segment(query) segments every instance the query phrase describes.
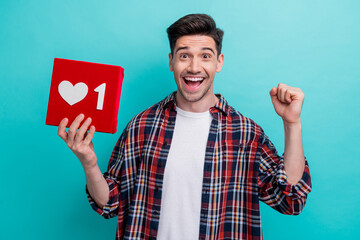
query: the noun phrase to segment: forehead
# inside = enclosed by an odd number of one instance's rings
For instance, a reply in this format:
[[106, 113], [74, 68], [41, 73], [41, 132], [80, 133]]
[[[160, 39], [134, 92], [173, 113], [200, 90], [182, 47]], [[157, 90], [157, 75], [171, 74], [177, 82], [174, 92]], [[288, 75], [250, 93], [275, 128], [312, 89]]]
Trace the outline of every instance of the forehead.
[[213, 38], [209, 36], [203, 35], [185, 35], [187, 36], [183, 36], [177, 39], [174, 49], [175, 52], [178, 48], [182, 48], [186, 47], [188, 49], [198, 49], [200, 50], [204, 48], [211, 48], [215, 53], [216, 51], [216, 44]]

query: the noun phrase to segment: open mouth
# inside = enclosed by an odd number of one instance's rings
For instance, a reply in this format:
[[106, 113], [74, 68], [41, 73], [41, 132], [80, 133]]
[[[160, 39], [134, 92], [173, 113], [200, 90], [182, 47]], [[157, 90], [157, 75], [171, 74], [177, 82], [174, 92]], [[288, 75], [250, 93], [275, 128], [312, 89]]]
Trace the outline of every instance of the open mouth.
[[185, 76], [187, 77], [183, 77], [183, 79], [186, 85], [189, 89], [190, 90], [194, 90], [198, 89], [203, 82], [205, 78], [203, 77], [191, 77]]

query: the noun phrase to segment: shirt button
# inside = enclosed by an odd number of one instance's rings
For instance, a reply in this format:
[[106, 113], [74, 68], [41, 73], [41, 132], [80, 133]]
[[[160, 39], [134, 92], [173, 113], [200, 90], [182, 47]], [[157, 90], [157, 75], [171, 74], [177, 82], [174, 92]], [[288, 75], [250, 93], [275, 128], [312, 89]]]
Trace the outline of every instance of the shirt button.
[[164, 165], [163, 162], [159, 162], [158, 166], [161, 167], [165, 166]]
[[163, 146], [167, 146], [167, 142], [165, 141], [164, 140]]

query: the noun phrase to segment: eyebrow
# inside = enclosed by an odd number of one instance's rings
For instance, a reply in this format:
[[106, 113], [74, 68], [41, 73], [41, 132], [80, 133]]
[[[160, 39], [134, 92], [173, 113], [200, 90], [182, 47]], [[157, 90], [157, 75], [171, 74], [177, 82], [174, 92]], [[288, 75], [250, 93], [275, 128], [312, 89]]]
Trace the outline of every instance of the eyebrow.
[[206, 48], [202, 48], [202, 50], [210, 50], [215, 56], [215, 53], [213, 49], [212, 48], [204, 47]]
[[[180, 47], [174, 52], [176, 53], [181, 50], [186, 50], [190, 48], [188, 47]], [[215, 56], [215, 53], [213, 49], [208, 47], [203, 47], [202, 50], [208, 50], [211, 51]]]

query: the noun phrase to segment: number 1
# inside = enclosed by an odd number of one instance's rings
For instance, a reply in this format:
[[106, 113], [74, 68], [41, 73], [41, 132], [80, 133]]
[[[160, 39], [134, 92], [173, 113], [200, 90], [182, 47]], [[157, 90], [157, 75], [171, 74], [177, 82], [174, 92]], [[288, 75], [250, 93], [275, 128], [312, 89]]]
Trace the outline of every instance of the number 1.
[[103, 108], [104, 99], [105, 93], [106, 83], [104, 83], [98, 86], [98, 87], [93, 90], [96, 92], [98, 92], [98, 96], [97, 107], [96, 109], [98, 110], [102, 110]]

